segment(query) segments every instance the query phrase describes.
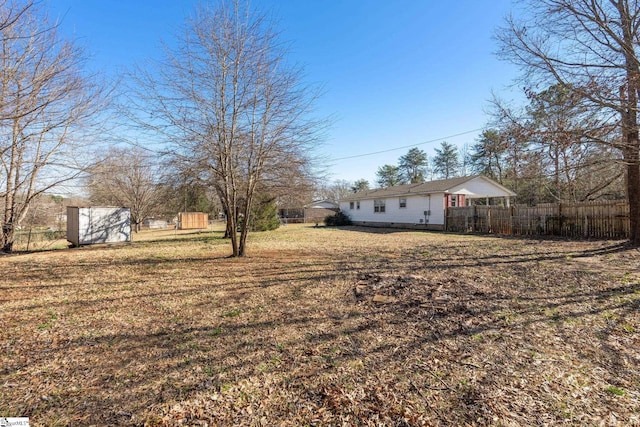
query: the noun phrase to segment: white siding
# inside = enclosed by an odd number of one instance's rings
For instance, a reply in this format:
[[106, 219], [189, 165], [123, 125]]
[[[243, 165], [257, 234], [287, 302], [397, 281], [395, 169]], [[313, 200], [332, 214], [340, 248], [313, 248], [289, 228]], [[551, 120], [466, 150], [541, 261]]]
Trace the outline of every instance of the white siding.
[[[355, 222], [369, 222], [403, 224], [420, 224], [420, 220], [425, 220], [424, 211], [430, 210], [431, 214], [428, 219], [430, 224], [440, 225], [444, 225], [444, 197], [442, 193], [439, 193], [428, 196], [412, 196], [392, 197], [384, 198], [385, 202], [385, 213], [374, 213], [374, 203], [373, 199], [360, 201], [360, 209], [357, 209], [357, 202], [354, 201], [354, 208], [350, 210], [350, 202], [346, 201], [340, 203], [340, 208], [344, 212]], [[399, 198], [406, 198], [407, 204], [407, 208], [399, 208]]]
[[460, 194], [464, 194], [473, 198], [496, 197], [502, 197], [509, 196], [509, 194], [489, 181], [482, 177], [478, 177], [458, 186], [450, 189], [449, 193]]
[[[341, 201], [340, 207], [354, 222], [375, 225], [419, 225], [421, 220], [425, 220], [424, 210], [432, 212], [428, 219], [428, 225], [440, 228], [444, 225], [445, 192], [454, 195], [465, 195], [466, 199], [492, 197], [512, 197], [514, 193], [486, 177], [479, 176], [472, 178], [458, 178], [450, 181], [446, 180], [414, 186], [398, 186], [395, 191], [408, 193], [413, 195], [388, 197], [385, 198], [385, 213], [374, 213], [374, 205], [375, 191], [366, 195], [369, 199], [360, 201], [360, 209], [356, 209], [358, 202]], [[407, 202], [406, 208], [399, 208], [399, 198], [406, 198]], [[451, 185], [455, 183], [463, 183], [453, 187], [446, 189], [445, 185]], [[423, 195], [418, 195], [410, 191], [421, 191]], [[424, 195], [428, 191], [434, 191], [429, 195]], [[395, 190], [383, 191], [388, 194]], [[353, 203], [353, 209], [349, 206]]]
[[67, 239], [76, 246], [81, 245], [97, 243], [103, 243], [126, 242], [131, 241], [130, 214], [130, 210], [126, 208], [92, 207], [81, 208], [75, 207], [67, 207], [68, 218], [67, 227]]

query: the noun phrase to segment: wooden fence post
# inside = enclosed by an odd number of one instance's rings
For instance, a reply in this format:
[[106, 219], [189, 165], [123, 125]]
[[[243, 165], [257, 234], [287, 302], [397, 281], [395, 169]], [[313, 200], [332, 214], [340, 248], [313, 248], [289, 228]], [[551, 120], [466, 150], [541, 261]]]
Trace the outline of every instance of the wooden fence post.
[[478, 216], [477, 207], [475, 204], [473, 207], [473, 221], [472, 230], [474, 233], [477, 232], [478, 224]]
[[449, 212], [450, 208], [446, 206], [446, 196], [445, 198], [445, 205], [444, 224], [444, 229], [445, 231], [449, 231], [448, 228], [448, 220]]
[[508, 233], [509, 235], [513, 235], [514, 234], [513, 229], [513, 225], [514, 207], [512, 206], [508, 206], [509, 210], [509, 226]]
[[558, 203], [558, 227], [559, 225], [558, 235], [562, 236], [563, 230], [563, 222], [564, 222], [563, 218], [563, 214], [562, 203]]
[[584, 226], [584, 230], [583, 234], [584, 238], [588, 238], [589, 237], [588, 222], [588, 214], [587, 216], [585, 212], [584, 217], [584, 223], [583, 228]]

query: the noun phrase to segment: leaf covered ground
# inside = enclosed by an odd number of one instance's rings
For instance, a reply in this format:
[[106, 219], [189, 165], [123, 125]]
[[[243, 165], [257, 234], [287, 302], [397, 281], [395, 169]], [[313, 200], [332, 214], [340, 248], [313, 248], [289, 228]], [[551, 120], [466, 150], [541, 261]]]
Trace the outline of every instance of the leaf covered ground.
[[229, 247], [218, 232], [190, 235], [149, 233], [137, 235], [134, 243], [12, 255], [0, 259], [0, 416], [27, 416], [33, 426], [134, 425], [138, 426], [297, 425], [427, 426], [640, 425], [640, 252], [617, 241], [573, 242], [472, 236], [377, 229], [288, 226], [275, 231], [251, 235], [247, 258], [228, 259]]

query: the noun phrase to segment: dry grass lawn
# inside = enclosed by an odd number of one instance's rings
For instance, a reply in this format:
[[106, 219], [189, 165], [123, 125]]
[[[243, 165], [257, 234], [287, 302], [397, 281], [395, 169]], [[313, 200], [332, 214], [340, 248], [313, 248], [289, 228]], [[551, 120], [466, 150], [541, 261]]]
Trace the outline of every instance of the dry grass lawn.
[[251, 236], [248, 258], [228, 259], [229, 247], [218, 232], [202, 234], [142, 233], [130, 244], [51, 251], [0, 257], [0, 416], [27, 416], [33, 426], [115, 426], [316, 425], [427, 426], [640, 425], [640, 252], [619, 242], [566, 242], [353, 228], [338, 229], [291, 226]]

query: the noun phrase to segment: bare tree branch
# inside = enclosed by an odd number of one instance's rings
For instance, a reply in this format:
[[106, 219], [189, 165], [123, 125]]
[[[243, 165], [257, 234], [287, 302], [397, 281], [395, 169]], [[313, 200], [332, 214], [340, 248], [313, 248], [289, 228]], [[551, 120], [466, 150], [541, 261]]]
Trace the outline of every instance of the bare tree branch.
[[[139, 124], [161, 136], [171, 146], [170, 150], [185, 161], [189, 167], [197, 167], [216, 191], [225, 210], [233, 256], [244, 256], [252, 203], [257, 190], [277, 174], [276, 164], [286, 170], [296, 170], [297, 164], [309, 162], [311, 149], [318, 140], [322, 122], [312, 119], [310, 114], [317, 92], [301, 83], [302, 71], [289, 65], [277, 35], [264, 17], [249, 8], [248, 3], [237, 1], [221, 2], [216, 8], [200, 5], [189, 20], [176, 48], [166, 50], [166, 59], [158, 65], [157, 75], [143, 70], [136, 75], [138, 90], [131, 102], [136, 110], [147, 115], [135, 117]], [[238, 223], [238, 216], [245, 218]]]
[[83, 169], [78, 164], [81, 145], [87, 142], [82, 140], [96, 124], [96, 120], [105, 104], [103, 89], [81, 73], [84, 59], [83, 52], [72, 43], [58, 37], [56, 25], [50, 25], [44, 13], [31, 2], [7, 1], [0, 3], [1, 54], [0, 59], [0, 127], [2, 134], [0, 141], [0, 201], [2, 208], [0, 223], [2, 227], [0, 251], [12, 251], [14, 231], [27, 214], [31, 203], [40, 194], [77, 177]]
[[640, 59], [637, 53], [640, 24], [640, 6], [637, 0], [536, 0], [529, 3], [528, 18], [520, 21], [508, 18], [506, 27], [498, 31], [497, 35], [501, 48], [500, 55], [523, 68], [525, 81], [550, 86], [555, 84], [577, 93], [592, 104], [601, 121], [607, 120], [609, 126], [615, 126], [619, 132], [619, 140], [599, 141], [621, 150], [625, 169], [627, 198], [630, 205], [631, 243], [640, 246], [640, 143], [638, 125], [638, 101], [640, 97]]

